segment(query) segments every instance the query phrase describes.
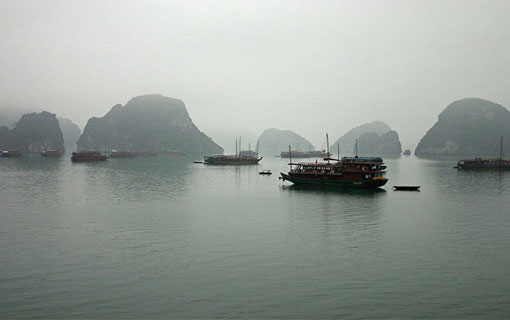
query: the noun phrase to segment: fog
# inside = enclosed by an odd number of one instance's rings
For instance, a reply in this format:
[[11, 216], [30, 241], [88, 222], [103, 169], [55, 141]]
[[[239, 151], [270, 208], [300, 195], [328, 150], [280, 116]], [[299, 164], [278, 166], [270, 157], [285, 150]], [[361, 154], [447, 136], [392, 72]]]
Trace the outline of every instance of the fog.
[[259, 135], [264, 129], [273, 127], [296, 131], [320, 148], [327, 131], [333, 141], [353, 127], [374, 120], [383, 120], [399, 133], [403, 148], [413, 148], [426, 131], [435, 123], [438, 113], [452, 101], [466, 97], [480, 97], [510, 107], [510, 1], [504, 1], [165, 1], [2, 1], [0, 5], [0, 66], [0, 105], [4, 108], [24, 108], [43, 109], [71, 119], [83, 127], [91, 116], [102, 116], [116, 103], [124, 104], [133, 96], [150, 93], [158, 93], [183, 100], [195, 124], [207, 134], [216, 131], [250, 132]]

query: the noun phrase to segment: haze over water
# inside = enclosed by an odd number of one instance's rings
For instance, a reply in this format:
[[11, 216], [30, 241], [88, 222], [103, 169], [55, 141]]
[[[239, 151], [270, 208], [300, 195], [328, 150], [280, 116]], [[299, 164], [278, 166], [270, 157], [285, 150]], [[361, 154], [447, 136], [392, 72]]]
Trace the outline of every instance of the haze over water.
[[[407, 157], [387, 159], [389, 184], [379, 192], [359, 190], [336, 191], [295, 187], [277, 180], [278, 172], [289, 170], [284, 159], [264, 158], [259, 166], [217, 167], [191, 163], [191, 159], [159, 156], [154, 158], [117, 159], [95, 164], [72, 164], [68, 156], [57, 159], [26, 155], [18, 159], [0, 159], [0, 204], [1, 318], [192, 318], [329, 318], [336, 317], [365, 318], [508, 318], [510, 289], [508, 273], [510, 236], [510, 172], [470, 172], [453, 170], [454, 160]], [[420, 192], [394, 192], [390, 187], [397, 184], [415, 184], [423, 186]], [[272, 169], [273, 176], [259, 176], [260, 169]]]

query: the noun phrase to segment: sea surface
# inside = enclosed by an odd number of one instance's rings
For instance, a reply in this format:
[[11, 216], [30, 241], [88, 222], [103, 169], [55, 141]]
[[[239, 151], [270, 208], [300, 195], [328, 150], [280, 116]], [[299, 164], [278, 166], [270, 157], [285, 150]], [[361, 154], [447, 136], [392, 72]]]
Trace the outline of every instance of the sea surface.
[[[278, 180], [278, 172], [288, 170], [287, 161], [279, 158], [264, 158], [259, 166], [219, 167], [192, 163], [194, 159], [164, 156], [130, 159], [113, 159], [105, 163], [72, 164], [68, 155], [59, 159], [44, 158], [35, 155], [14, 159], [0, 159], [0, 318], [379, 318], [510, 318], [510, 171], [458, 171], [452, 168], [456, 159], [423, 159], [410, 156], [387, 160], [389, 183], [380, 191], [298, 188]], [[395, 192], [390, 187], [397, 184], [421, 185], [421, 192]], [[260, 176], [258, 170], [271, 169], [273, 176]]]

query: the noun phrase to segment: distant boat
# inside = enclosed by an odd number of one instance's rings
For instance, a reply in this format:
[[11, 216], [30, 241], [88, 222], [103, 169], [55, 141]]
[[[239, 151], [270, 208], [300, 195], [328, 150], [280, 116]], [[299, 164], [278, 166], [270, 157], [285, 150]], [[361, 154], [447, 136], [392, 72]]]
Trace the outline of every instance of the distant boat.
[[150, 151], [137, 151], [135, 152], [134, 152], [136, 156], [157, 156], [158, 154], [158, 152]]
[[[222, 155], [204, 156], [204, 164], [211, 165], [256, 165], [263, 159], [258, 157], [258, 152], [254, 152], [250, 150], [246, 151], [241, 151], [241, 138], [239, 138], [239, 143], [236, 138], [236, 155]], [[238, 149], [238, 144], [240, 145]], [[249, 155], [246, 154], [247, 151]]]
[[42, 151], [41, 154], [42, 157], [57, 157], [61, 156], [61, 153], [59, 151], [55, 150], [44, 150], [46, 151]]
[[136, 156], [136, 152], [122, 151], [113, 150], [110, 155], [111, 158], [131, 158]]
[[406, 149], [403, 153], [403, 155], [407, 155], [405, 156], [411, 155], [411, 151], [408, 149]]
[[216, 155], [214, 156], [208, 156], [204, 157], [204, 164], [213, 165], [255, 165], [259, 163], [262, 159], [262, 157], [259, 158], [255, 157], [245, 157], [237, 155]]
[[1, 157], [11, 158], [15, 157], [19, 157], [21, 156], [21, 152], [18, 150], [3, 150], [5, 151], [1, 151]]
[[271, 170], [263, 170], [258, 173], [261, 175], [270, 175], [272, 174]]
[[202, 161], [195, 161], [193, 163], [197, 164], [201, 164], [204, 162]]
[[184, 156], [187, 154], [184, 151], [180, 150], [167, 150], [166, 152], [165, 150], [165, 155], [172, 156]]
[[109, 158], [105, 155], [103, 155], [99, 152], [91, 151], [88, 151], [84, 152], [73, 152], [72, 155], [71, 160], [74, 162], [94, 162], [105, 161]]
[[420, 186], [393, 186], [394, 190], [399, 191], [419, 191]]
[[510, 169], [510, 160], [503, 159], [503, 137], [501, 137], [500, 142], [500, 154], [499, 158], [491, 159], [485, 159], [481, 158], [469, 159], [460, 160], [454, 168], [459, 169]]

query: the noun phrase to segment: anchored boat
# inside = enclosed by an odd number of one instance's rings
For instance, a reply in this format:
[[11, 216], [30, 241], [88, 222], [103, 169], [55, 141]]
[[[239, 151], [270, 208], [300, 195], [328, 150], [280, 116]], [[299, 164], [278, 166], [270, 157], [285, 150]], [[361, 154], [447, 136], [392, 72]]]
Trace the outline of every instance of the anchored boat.
[[258, 157], [258, 142], [257, 145], [257, 151], [250, 151], [252, 150], [245, 151], [241, 151], [241, 138], [239, 138], [239, 149], [238, 146], [238, 141], [236, 138], [236, 151], [235, 155], [222, 155], [204, 156], [204, 164], [213, 165], [256, 165], [263, 159]]
[[45, 150], [40, 153], [42, 157], [57, 157], [61, 156], [61, 155], [60, 151], [56, 150]]
[[89, 151], [85, 152], [73, 152], [72, 155], [71, 160], [74, 162], [94, 162], [105, 161], [109, 158], [107, 156], [103, 155], [99, 152], [92, 151]]
[[490, 159], [477, 158], [473, 159], [468, 159], [460, 160], [454, 168], [459, 169], [510, 169], [510, 160], [503, 159], [503, 137], [501, 137], [500, 142], [500, 153], [498, 158]]
[[384, 175], [386, 167], [381, 157], [359, 157], [357, 154], [357, 141], [356, 143], [356, 151], [354, 157], [344, 157], [340, 159], [328, 158], [323, 158], [328, 162], [302, 163], [295, 163], [289, 162], [290, 170], [287, 174], [281, 173], [280, 179], [284, 181], [289, 181], [297, 185], [316, 185], [340, 187], [371, 188], [377, 188], [386, 184], [388, 180]]
[[2, 150], [0, 154], [1, 157], [12, 158], [16, 158], [21, 156], [21, 152], [18, 150]]

